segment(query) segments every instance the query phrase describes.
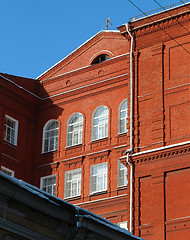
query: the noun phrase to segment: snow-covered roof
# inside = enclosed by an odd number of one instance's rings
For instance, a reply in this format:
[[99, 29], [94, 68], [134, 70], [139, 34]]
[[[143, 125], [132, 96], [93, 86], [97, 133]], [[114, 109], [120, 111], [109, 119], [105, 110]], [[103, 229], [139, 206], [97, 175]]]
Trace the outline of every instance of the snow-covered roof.
[[91, 212], [87, 210], [74, 205], [66, 201], [52, 195], [44, 191], [43, 191], [36, 187], [23, 181], [24, 180], [19, 180], [4, 173], [0, 171], [0, 178], [2, 178], [7, 181], [17, 186], [22, 189], [23, 189], [36, 196], [47, 201], [52, 204], [57, 206], [61, 208], [65, 207], [66, 208], [73, 209], [73, 211], [78, 211], [80, 215], [81, 215], [85, 218], [91, 219], [92, 220], [96, 222], [119, 232], [127, 235], [128, 236], [132, 237], [132, 239], [137, 239], [142, 240], [142, 238], [137, 237], [127, 230], [118, 226], [119, 225], [114, 224], [108, 220]]

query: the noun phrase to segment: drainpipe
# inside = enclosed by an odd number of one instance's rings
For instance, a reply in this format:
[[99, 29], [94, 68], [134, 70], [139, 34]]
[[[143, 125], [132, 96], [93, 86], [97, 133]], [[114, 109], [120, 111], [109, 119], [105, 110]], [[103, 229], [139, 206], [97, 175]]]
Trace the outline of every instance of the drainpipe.
[[132, 152], [133, 148], [133, 111], [133, 37], [130, 32], [129, 29], [129, 23], [126, 23], [125, 26], [126, 26], [126, 30], [129, 35], [131, 38], [130, 55], [130, 150], [129, 148], [126, 152], [126, 161], [128, 165], [129, 163], [130, 169], [130, 225], [129, 229], [131, 233], [132, 231], [132, 225], [133, 211], [132, 213], [133, 203], [133, 167], [132, 163], [129, 162], [129, 157]]
[[129, 35], [131, 38], [130, 55], [130, 148], [131, 152], [133, 148], [133, 144], [132, 140], [133, 142], [132, 136], [133, 138], [132, 134], [133, 134], [132, 130], [133, 124], [133, 37], [130, 32], [129, 29], [129, 23], [126, 23], [125, 26], [126, 26], [126, 30]]
[[79, 214], [79, 209], [76, 205], [75, 208], [75, 212], [76, 210], [75, 217], [75, 226], [70, 235], [68, 238], [68, 240], [73, 240], [77, 234], [79, 230], [81, 227], [82, 216], [80, 215]]
[[129, 162], [129, 158], [131, 151], [129, 148], [126, 152], [126, 161], [128, 165], [129, 163], [130, 169], [130, 222], [129, 231], [132, 232], [132, 216], [133, 218], [132, 213], [132, 206], [133, 208], [132, 202], [133, 198], [132, 200], [133, 194], [132, 196], [133, 192], [133, 181], [132, 183], [133, 179], [133, 167], [132, 163]]

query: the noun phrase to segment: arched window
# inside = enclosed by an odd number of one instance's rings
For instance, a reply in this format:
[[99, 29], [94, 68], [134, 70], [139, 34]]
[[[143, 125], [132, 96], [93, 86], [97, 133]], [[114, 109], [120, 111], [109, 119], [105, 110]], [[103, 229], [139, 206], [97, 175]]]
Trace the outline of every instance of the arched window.
[[110, 59], [109, 55], [105, 54], [102, 54], [98, 56], [93, 60], [94, 61], [90, 64], [92, 65], [105, 61]]
[[75, 113], [69, 118], [68, 122], [67, 131], [67, 146], [72, 146], [77, 145], [82, 143], [83, 127], [83, 117], [81, 113]]
[[119, 111], [119, 133], [126, 133], [127, 131], [128, 114], [128, 106], [127, 99], [126, 99], [120, 104]]
[[45, 125], [43, 131], [43, 141], [42, 152], [44, 153], [53, 151], [57, 150], [58, 143], [58, 139], [59, 125], [57, 121], [58, 120], [49, 120]]
[[101, 139], [107, 137], [108, 137], [108, 121], [109, 111], [107, 107], [105, 106], [100, 106], [95, 110], [93, 114], [92, 125], [92, 140], [96, 140]]

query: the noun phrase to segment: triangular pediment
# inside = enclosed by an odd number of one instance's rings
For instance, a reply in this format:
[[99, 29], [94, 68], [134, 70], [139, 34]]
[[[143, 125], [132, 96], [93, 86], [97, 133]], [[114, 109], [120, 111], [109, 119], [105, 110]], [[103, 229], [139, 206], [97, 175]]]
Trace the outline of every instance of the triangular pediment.
[[41, 81], [52, 78], [83, 68], [88, 67], [97, 56], [102, 54], [106, 54], [110, 56], [110, 58], [116, 57], [121, 55], [127, 52], [127, 42], [125, 38], [121, 35], [119, 31], [118, 31], [104, 30], [106, 31], [101, 31], [88, 40], [67, 56], [53, 66], [37, 78]]

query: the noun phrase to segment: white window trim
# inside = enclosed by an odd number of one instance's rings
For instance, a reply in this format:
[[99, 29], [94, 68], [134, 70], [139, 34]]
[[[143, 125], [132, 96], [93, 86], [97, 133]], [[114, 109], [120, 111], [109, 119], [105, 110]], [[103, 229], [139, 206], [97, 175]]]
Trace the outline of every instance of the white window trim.
[[[15, 122], [15, 130], [14, 137], [14, 141], [13, 145], [16, 146], [17, 146], [18, 132], [18, 120], [15, 119], [7, 115], [5, 115], [5, 120], [7, 118], [14, 122]], [[12, 143], [6, 140], [6, 137], [7, 135], [5, 131], [5, 136], [4, 140], [9, 143], [12, 144]]]
[[[15, 172], [14, 171], [3, 166], [1, 166], [1, 171], [3, 172], [10, 176], [14, 177]], [[6, 173], [7, 172], [11, 173], [10, 174], [10, 175]], [[5, 171], [6, 172], [4, 172], [4, 171]]]
[[[70, 170], [65, 172], [65, 186], [64, 197], [65, 195], [64, 199], [79, 197], [81, 196], [81, 186], [79, 190], [79, 180], [80, 182], [80, 186], [81, 184], [81, 176], [82, 178], [81, 168], [77, 168], [79, 169]], [[78, 172], [80, 172], [80, 179], [73, 179], [70, 181], [77, 181], [77, 190], [78, 194], [74, 195], [67, 196], [67, 182], [68, 184], [67, 178], [68, 174], [76, 172], [80, 171]]]
[[[108, 187], [108, 164], [107, 162], [103, 162], [105, 163], [95, 164], [90, 166], [90, 195], [92, 195], [98, 193], [104, 192], [107, 191]], [[102, 165], [106, 165], [107, 169], [106, 176], [107, 174], [107, 185], [104, 189], [100, 190], [92, 191], [92, 176], [93, 178], [92, 173], [93, 168], [99, 166], [104, 166]], [[105, 176], [105, 173], [104, 174]]]
[[43, 128], [43, 132], [42, 143], [42, 153], [47, 153], [55, 151], [59, 150], [58, 149], [54, 149], [49, 151], [44, 151], [44, 147], [45, 135], [45, 130], [48, 124], [49, 124], [54, 121], [56, 121], [58, 124], [58, 140], [59, 138], [59, 122], [55, 119], [50, 119], [52, 120], [48, 120], [45, 124]]
[[124, 170], [126, 174], [126, 184], [120, 185], [119, 186], [120, 181], [121, 173], [120, 175], [121, 164], [122, 164], [120, 160], [118, 160], [118, 176], [117, 187], [119, 188], [126, 187], [128, 185], [127, 174], [127, 169], [125, 166], [125, 170]]
[[[109, 129], [109, 110], [107, 106], [103, 105], [99, 106], [94, 110], [92, 117], [91, 138], [92, 141], [95, 141], [106, 138], [108, 137]], [[95, 117], [95, 116], [97, 112], [100, 108], [105, 108], [103, 107], [107, 108], [108, 112], [108, 115], [101, 116], [102, 119], [102, 117], [107, 116], [108, 120], [107, 119], [107, 123], [99, 124], [101, 125], [95, 125], [94, 123], [96, 118], [100, 118], [101, 117]], [[99, 126], [104, 125], [104, 128], [106, 124], [108, 125], [107, 130], [107, 132], [104, 132], [104, 136], [100, 138], [98, 137], [99, 138], [95, 138], [95, 132], [94, 130], [95, 126], [97, 126], [98, 128], [98, 134], [99, 136]]]
[[118, 119], [118, 134], [123, 134], [128, 132], [127, 126], [126, 124], [125, 131], [122, 132], [121, 129], [121, 123], [120, 125], [121, 116], [120, 118], [121, 114], [120, 115], [121, 111], [121, 108], [124, 103], [127, 102], [127, 117], [124, 119], [128, 119], [128, 99], [124, 99], [120, 104], [119, 106]]
[[[82, 114], [78, 112], [77, 112], [73, 114], [69, 117], [69, 118], [67, 122], [67, 142], [66, 140], [67, 144], [67, 148], [68, 147], [76, 146], [82, 144], [83, 138], [83, 127], [84, 119]], [[82, 131], [82, 139], [80, 143], [79, 140], [77, 144], [75, 144], [69, 145], [69, 130], [70, 120], [77, 114], [78, 114], [82, 116], [82, 122], [76, 123], [74, 124], [78, 124], [82, 123], [82, 130], [78, 131], [80, 130], [76, 131], [76, 132], [80, 133], [78, 132]], [[74, 130], [73, 132], [75, 132]]]
[[[127, 230], [128, 230], [128, 221], [124, 221], [122, 222], [118, 222], [117, 224], [118, 226]], [[125, 225], [123, 228], [122, 225]]]
[[[56, 174], [54, 174], [50, 175], [44, 176], [40, 178], [40, 189], [43, 190], [43, 180], [46, 179], [55, 177], [56, 178]], [[55, 185], [55, 189], [56, 187], [57, 178], [56, 180]], [[55, 194], [56, 196], [56, 192], [55, 190]], [[49, 192], [44, 191], [47, 193]]]

